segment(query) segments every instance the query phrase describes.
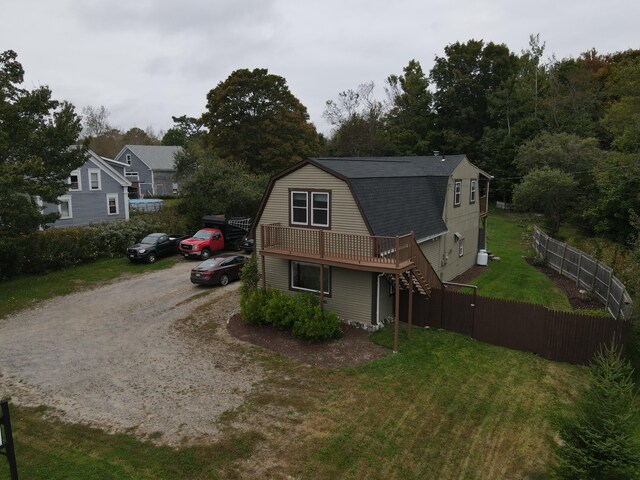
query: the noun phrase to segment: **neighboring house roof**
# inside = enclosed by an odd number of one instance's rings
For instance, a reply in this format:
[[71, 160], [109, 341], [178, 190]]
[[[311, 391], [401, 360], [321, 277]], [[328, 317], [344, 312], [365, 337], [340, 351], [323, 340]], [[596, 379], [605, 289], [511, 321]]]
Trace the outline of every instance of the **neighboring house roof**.
[[[364, 157], [342, 158], [316, 158], [305, 160], [272, 178], [258, 215], [260, 215], [274, 182], [307, 164], [311, 164], [345, 181], [350, 187], [372, 235], [381, 236], [390, 236], [403, 235], [413, 231], [416, 239], [421, 241], [444, 234], [448, 229], [442, 218], [444, 209], [448, 181], [455, 170], [466, 157], [465, 155], [440, 155], [416, 157]], [[480, 175], [489, 176], [479, 169]]]
[[152, 170], [167, 170], [171, 171], [175, 170], [174, 164], [175, 160], [174, 155], [183, 149], [179, 146], [162, 146], [140, 145], [125, 145], [124, 149], [115, 158], [119, 158], [122, 153], [125, 149], [129, 149], [134, 154]]

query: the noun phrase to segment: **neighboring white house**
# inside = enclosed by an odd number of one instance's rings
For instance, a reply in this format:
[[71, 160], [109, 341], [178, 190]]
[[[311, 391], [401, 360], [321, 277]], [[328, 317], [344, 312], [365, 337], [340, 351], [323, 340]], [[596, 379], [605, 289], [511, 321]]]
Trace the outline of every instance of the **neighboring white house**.
[[129, 218], [129, 196], [128, 191], [131, 184], [122, 174], [94, 152], [89, 149], [87, 161], [79, 168], [71, 172], [68, 182], [69, 188], [66, 193], [59, 198], [60, 204], [41, 203], [43, 213], [60, 212], [60, 218], [51, 227], [60, 227], [79, 226], [117, 220], [125, 220]]

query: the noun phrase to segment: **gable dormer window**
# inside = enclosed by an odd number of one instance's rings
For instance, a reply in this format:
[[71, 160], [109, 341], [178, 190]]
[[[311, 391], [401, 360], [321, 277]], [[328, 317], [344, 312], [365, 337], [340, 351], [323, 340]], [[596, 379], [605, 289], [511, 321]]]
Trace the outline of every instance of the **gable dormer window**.
[[97, 190], [101, 190], [101, 180], [100, 169], [90, 169], [88, 170], [89, 178], [89, 189], [93, 191]]
[[477, 180], [475, 179], [471, 179], [470, 182], [470, 204], [471, 204], [475, 203], [476, 199], [477, 184]]
[[79, 191], [82, 189], [81, 182], [81, 177], [80, 172], [79, 170], [75, 170], [70, 173], [70, 176], [68, 180], [69, 190], [72, 191]]
[[460, 206], [461, 202], [461, 200], [462, 180], [455, 180], [454, 185], [454, 207], [456, 207]]
[[129, 165], [131, 165], [132, 161], [131, 163], [131, 154], [126, 154], [126, 163]]

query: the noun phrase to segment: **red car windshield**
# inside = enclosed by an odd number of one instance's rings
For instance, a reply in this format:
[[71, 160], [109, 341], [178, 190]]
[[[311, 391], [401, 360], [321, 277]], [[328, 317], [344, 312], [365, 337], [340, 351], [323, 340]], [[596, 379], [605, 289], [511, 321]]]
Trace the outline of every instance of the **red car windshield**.
[[211, 232], [200, 230], [202, 231], [198, 231], [192, 238], [200, 240], [208, 240], [211, 238], [212, 234]]

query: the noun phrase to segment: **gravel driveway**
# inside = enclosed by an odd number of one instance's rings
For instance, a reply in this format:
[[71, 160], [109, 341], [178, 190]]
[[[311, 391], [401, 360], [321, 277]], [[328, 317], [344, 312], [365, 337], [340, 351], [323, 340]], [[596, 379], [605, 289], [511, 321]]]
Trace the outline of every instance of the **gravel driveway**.
[[[224, 328], [219, 328], [237, 308], [238, 281], [225, 287], [205, 288], [192, 285], [188, 277], [194, 262], [182, 261], [171, 268], [124, 279], [95, 289], [53, 299], [35, 308], [0, 320], [0, 395], [9, 395], [14, 403], [30, 406], [44, 405], [54, 407], [54, 414], [67, 421], [89, 424], [111, 431], [132, 431], [142, 437], [152, 437], [156, 442], [174, 445], [215, 440], [218, 431], [217, 420], [221, 413], [241, 405], [245, 397], [263, 377], [263, 371], [244, 357]], [[205, 339], [197, 335], [198, 327], [213, 320], [214, 324]]]

